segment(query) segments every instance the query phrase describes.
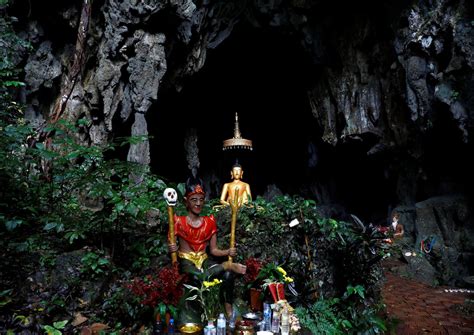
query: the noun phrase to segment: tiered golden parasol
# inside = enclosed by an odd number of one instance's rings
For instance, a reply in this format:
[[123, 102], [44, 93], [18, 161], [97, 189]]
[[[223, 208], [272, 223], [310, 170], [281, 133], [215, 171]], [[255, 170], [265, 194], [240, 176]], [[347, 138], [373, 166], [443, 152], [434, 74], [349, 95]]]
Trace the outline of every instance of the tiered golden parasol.
[[240, 129], [239, 128], [238, 114], [236, 111], [235, 115], [234, 136], [233, 138], [229, 139], [223, 141], [223, 149], [224, 151], [228, 150], [239, 149], [249, 150], [251, 151], [253, 150], [252, 145], [252, 141], [241, 137]]

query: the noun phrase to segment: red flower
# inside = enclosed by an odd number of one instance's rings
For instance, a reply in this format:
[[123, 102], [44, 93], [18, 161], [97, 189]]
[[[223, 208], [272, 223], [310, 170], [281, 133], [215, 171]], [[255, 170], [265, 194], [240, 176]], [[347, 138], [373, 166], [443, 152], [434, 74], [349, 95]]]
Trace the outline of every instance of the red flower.
[[247, 283], [251, 283], [255, 281], [260, 271], [260, 270], [263, 266], [263, 262], [258, 259], [251, 257], [245, 261], [246, 268], [246, 272], [244, 276], [244, 281]]
[[186, 276], [179, 273], [177, 264], [174, 266], [161, 268], [157, 275], [148, 275], [144, 278], [135, 278], [127, 287], [130, 291], [141, 299], [140, 303], [147, 306], [155, 307], [158, 303], [162, 302], [167, 305], [177, 306], [180, 299], [184, 292], [184, 288], [182, 284]]

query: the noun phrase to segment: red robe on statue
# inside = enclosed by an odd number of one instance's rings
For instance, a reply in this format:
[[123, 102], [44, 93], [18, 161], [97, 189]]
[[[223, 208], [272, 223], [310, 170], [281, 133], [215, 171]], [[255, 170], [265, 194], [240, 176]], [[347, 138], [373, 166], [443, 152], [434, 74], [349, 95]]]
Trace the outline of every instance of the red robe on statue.
[[216, 221], [213, 215], [207, 216], [202, 216], [202, 224], [196, 228], [191, 226], [187, 222], [186, 216], [175, 216], [175, 234], [186, 241], [193, 250], [195, 252], [205, 251], [206, 245], [211, 238], [217, 231]]

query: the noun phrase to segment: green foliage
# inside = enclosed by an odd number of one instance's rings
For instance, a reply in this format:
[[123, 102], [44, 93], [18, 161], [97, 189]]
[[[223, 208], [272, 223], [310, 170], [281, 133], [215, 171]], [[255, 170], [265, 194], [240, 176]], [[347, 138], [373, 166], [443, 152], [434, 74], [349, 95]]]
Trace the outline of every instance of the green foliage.
[[104, 297], [101, 307], [101, 312], [100, 317], [105, 320], [109, 320], [114, 319], [119, 320], [123, 323], [128, 324], [135, 320], [146, 319], [146, 311], [140, 303], [139, 298], [131, 293], [131, 291], [121, 286], [113, 285], [111, 289]]
[[355, 287], [351, 285], [350, 284], [347, 288], [345, 295], [344, 293], [344, 298], [347, 298], [352, 295], [357, 295], [362, 299], [366, 298], [365, 297], [365, 295], [364, 291], [365, 291], [364, 287], [360, 285], [356, 285]]
[[267, 284], [275, 282], [284, 283], [288, 283], [293, 281], [293, 279], [287, 276], [286, 271], [281, 267], [276, 265], [275, 263], [270, 262], [262, 266], [255, 280], [257, 282], [263, 282]]
[[341, 329], [341, 323], [338, 317], [337, 306], [339, 299], [335, 298], [333, 299], [320, 299], [308, 308], [299, 307], [294, 310], [299, 319], [302, 326], [307, 329], [313, 334], [323, 334], [332, 335], [345, 334]]
[[[24, 120], [21, 106], [12, 104], [10, 109], [0, 109], [0, 185], [0, 246], [6, 251], [33, 256], [26, 266], [33, 267], [38, 264], [47, 267], [54, 266], [56, 255], [66, 250], [92, 246], [94, 251], [86, 254], [82, 260], [82, 271], [85, 278], [98, 278], [115, 269], [117, 261], [123, 268], [131, 265], [134, 272], [150, 265], [152, 258], [166, 253], [166, 205], [161, 195], [166, 185], [158, 178], [150, 174], [147, 167], [132, 163], [109, 158], [117, 147], [141, 140], [137, 138], [122, 139], [103, 147], [92, 147], [78, 143], [75, 139], [85, 121], [80, 119], [75, 125], [62, 121], [45, 129], [54, 135], [50, 144], [35, 141], [39, 134]], [[118, 293], [104, 299], [105, 311], [108, 317], [122, 315], [127, 322], [144, 317], [139, 305]], [[49, 320], [51, 315], [62, 315], [69, 311], [72, 298], [58, 293], [41, 302], [41, 311], [35, 311], [39, 319]], [[0, 301], [5, 308], [15, 304], [3, 296]], [[158, 212], [150, 223], [147, 216], [150, 211]], [[25, 327], [12, 320], [12, 328]], [[52, 332], [62, 330], [52, 325], [48, 330]], [[75, 294], [74, 287], [70, 285], [69, 292]], [[156, 235], [150, 234], [150, 228], [156, 231]], [[120, 309], [115, 305], [120, 299]]]
[[[258, 196], [251, 207], [242, 207], [239, 212], [237, 231], [236, 233], [239, 238], [239, 250], [243, 250], [242, 254], [248, 256], [257, 256], [263, 259], [269, 258], [279, 264], [283, 264], [288, 256], [287, 250], [293, 250], [295, 242], [294, 238], [299, 237], [307, 231], [313, 233], [315, 224], [319, 217], [316, 212], [315, 202], [311, 200], [305, 200], [298, 196], [290, 196], [286, 195], [277, 197], [272, 202], [268, 202]], [[216, 213], [219, 217], [219, 222], [230, 222], [230, 209], [226, 208]], [[290, 228], [289, 224], [293, 219], [297, 219], [301, 223], [295, 228]], [[224, 236], [228, 234], [230, 226], [223, 226], [221, 229]]]
[[141, 269], [149, 267], [153, 258], [163, 255], [168, 254], [168, 246], [166, 237], [163, 235], [159, 236], [155, 235], [150, 237], [145, 240], [134, 241], [130, 247], [130, 254], [132, 259], [134, 260], [132, 264], [132, 270], [138, 271]]
[[50, 127], [45, 131], [54, 131], [55, 136], [51, 145], [37, 143], [32, 147], [27, 145], [27, 139], [34, 135], [31, 128], [18, 118], [16, 124], [3, 123], [5, 134], [0, 141], [0, 178], [6, 182], [6, 186], [2, 191], [2, 197], [6, 202], [0, 204], [0, 216], [6, 229], [12, 231], [20, 228], [41, 227], [45, 232], [56, 234], [71, 244], [97, 234], [101, 235], [114, 234], [135, 224], [142, 224], [146, 213], [154, 208], [156, 204], [161, 203], [161, 194], [166, 185], [155, 177], [151, 176], [144, 166], [114, 159], [106, 160], [104, 154], [125, 142], [110, 145], [103, 148], [86, 146], [77, 143], [66, 130], [71, 129], [78, 131], [76, 127], [62, 121]]
[[365, 290], [363, 286], [359, 285], [354, 286], [349, 285], [342, 298], [320, 299], [307, 308], [299, 307], [294, 310], [299, 319], [302, 326], [310, 330], [312, 334], [383, 334], [387, 329], [385, 323], [378, 315], [384, 306], [379, 305], [369, 306], [365, 300]]
[[343, 325], [345, 329], [358, 334], [383, 334], [387, 329], [385, 323], [379, 315], [384, 308], [384, 305], [377, 304], [369, 305], [365, 298], [365, 290], [363, 286], [359, 285], [354, 286], [349, 285], [341, 300], [341, 302], [344, 307], [341, 314], [345, 317]]
[[81, 272], [88, 274], [90, 274], [94, 277], [95, 276], [99, 276], [107, 273], [110, 267], [111, 267], [111, 263], [109, 259], [105, 257], [103, 257], [102, 253], [89, 252], [81, 259], [83, 266]]
[[43, 311], [48, 315], [62, 315], [66, 312], [66, 308], [67, 298], [63, 297], [61, 293], [57, 292], [55, 292], [52, 296], [47, 299], [41, 301], [40, 304], [42, 307], [42, 311]]
[[0, 292], [0, 309], [10, 303], [12, 299], [11, 298], [12, 289], [8, 289]]
[[[340, 266], [346, 270], [340, 276], [345, 280], [347, 285], [356, 282], [372, 290], [378, 289], [378, 284], [382, 275], [380, 266], [376, 265], [384, 258], [386, 251], [381, 246], [381, 242], [385, 237], [372, 224], [368, 225], [364, 225], [356, 216], [352, 215], [353, 222], [339, 222], [340, 227], [337, 232], [340, 239], [340, 246], [338, 251]], [[375, 295], [372, 291], [370, 295]]]
[[[279, 264], [288, 271], [288, 277], [294, 278], [294, 286], [287, 284], [286, 298], [299, 310], [301, 323], [315, 334], [370, 333], [370, 329], [383, 330], [384, 326], [377, 314], [379, 310], [373, 302], [378, 300], [378, 283], [381, 277], [379, 262], [385, 254], [380, 247], [380, 242], [383, 237], [374, 227], [364, 224], [354, 216], [352, 223], [319, 216], [316, 202], [296, 196], [280, 196], [269, 202], [259, 197], [252, 203], [253, 207], [242, 207], [239, 212], [236, 234], [239, 252], [243, 260], [254, 257], [266, 264]], [[219, 227], [219, 240], [228, 240], [230, 216], [230, 210], [224, 208], [217, 212]], [[289, 223], [296, 219], [299, 223], [291, 228]], [[236, 289], [247, 289], [244, 286]], [[295, 289], [296, 295], [291, 294]], [[330, 282], [335, 284], [326, 285]]]
[[52, 326], [48, 325], [45, 325], [44, 328], [46, 332], [47, 335], [59, 335], [63, 334], [61, 330], [63, 330], [68, 322], [68, 320], [66, 320], [62, 321], [54, 322]]
[[203, 311], [201, 317], [202, 323], [203, 321], [217, 318], [218, 314], [223, 308], [219, 292], [222, 281], [216, 278], [213, 280], [202, 278], [200, 280], [200, 287], [192, 286], [188, 284], [183, 284], [189, 291], [189, 296], [185, 299], [191, 301], [195, 300], [198, 301]]

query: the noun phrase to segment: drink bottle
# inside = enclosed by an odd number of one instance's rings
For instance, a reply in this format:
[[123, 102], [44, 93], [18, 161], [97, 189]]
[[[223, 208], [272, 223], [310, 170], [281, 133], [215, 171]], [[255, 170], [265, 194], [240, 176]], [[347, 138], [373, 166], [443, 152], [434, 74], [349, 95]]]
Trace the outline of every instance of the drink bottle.
[[270, 304], [266, 304], [265, 302], [264, 307], [263, 316], [264, 326], [264, 330], [266, 331], [270, 331], [271, 329], [271, 309]]
[[289, 316], [287, 308], [285, 307], [281, 316], [281, 335], [289, 335]]
[[216, 327], [214, 325], [212, 320], [210, 320], [209, 319], [208, 324], [204, 329], [204, 335], [216, 335]]
[[226, 320], [224, 314], [225, 313], [220, 313], [217, 322], [217, 335], [226, 335]]
[[174, 319], [172, 318], [171, 317], [169, 322], [168, 329], [168, 334], [173, 334], [175, 333], [174, 326]]
[[160, 335], [164, 334], [163, 329], [163, 325], [161, 321], [161, 317], [159, 313], [157, 313], [154, 325], [153, 326], [153, 335]]
[[279, 334], [280, 320], [279, 314], [276, 308], [275, 308], [273, 312], [272, 318], [272, 322], [271, 331], [272, 332], [275, 334]]
[[229, 327], [231, 330], [233, 334], [233, 331], [235, 327], [236, 315], [237, 317], [235, 308], [233, 308], [232, 313], [232, 314], [229, 319]]

